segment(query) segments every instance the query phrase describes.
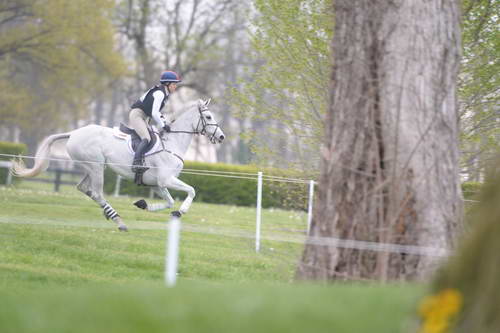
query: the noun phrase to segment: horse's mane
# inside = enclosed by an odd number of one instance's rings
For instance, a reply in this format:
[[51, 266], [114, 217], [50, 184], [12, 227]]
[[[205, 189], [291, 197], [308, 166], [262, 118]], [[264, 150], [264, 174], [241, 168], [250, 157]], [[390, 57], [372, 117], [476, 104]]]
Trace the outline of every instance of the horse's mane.
[[176, 121], [174, 120], [178, 119], [187, 112], [194, 108], [198, 108], [198, 100], [194, 101], [191, 101], [183, 104], [179, 107], [175, 108], [171, 113], [167, 115], [170, 120], [172, 121]]

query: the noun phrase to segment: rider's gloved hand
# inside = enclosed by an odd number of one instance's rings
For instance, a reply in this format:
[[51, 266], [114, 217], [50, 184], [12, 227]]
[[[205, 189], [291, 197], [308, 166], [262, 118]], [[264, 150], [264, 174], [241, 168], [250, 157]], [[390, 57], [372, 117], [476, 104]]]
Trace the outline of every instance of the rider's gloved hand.
[[169, 125], [165, 124], [163, 127], [164, 131], [168, 133], [172, 130], [171, 129]]

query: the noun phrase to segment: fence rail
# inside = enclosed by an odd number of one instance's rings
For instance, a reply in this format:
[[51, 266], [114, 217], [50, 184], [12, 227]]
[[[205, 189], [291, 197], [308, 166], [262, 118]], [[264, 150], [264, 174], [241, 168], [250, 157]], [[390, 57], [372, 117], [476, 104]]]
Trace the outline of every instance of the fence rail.
[[77, 185], [79, 182], [71, 181], [67, 181], [62, 179], [63, 174], [78, 175], [84, 175], [84, 173], [80, 171], [73, 170], [69, 170], [58, 168], [50, 168], [46, 171], [49, 173], [53, 173], [55, 177], [51, 179], [41, 178], [24, 178], [23, 181], [39, 182], [50, 183], [54, 183], [54, 192], [59, 192], [61, 185]]
[[[85, 174], [81, 171], [58, 168], [49, 168], [46, 172], [53, 174], [53, 178], [23, 178], [23, 181], [33, 182], [52, 183], [54, 184], [54, 191], [59, 192], [61, 185], [77, 185], [79, 182], [63, 180], [63, 175], [67, 174], [72, 175], [79, 175], [83, 176]], [[12, 162], [8, 161], [0, 161], [0, 168], [4, 168], [9, 169], [12, 167]], [[12, 185], [12, 174], [8, 171], [5, 182], [6, 185]]]

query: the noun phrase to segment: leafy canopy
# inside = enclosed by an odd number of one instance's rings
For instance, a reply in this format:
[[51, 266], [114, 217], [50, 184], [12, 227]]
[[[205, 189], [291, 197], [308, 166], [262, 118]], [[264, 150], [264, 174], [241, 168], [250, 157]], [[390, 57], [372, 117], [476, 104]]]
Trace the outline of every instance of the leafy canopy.
[[[260, 130], [246, 133], [247, 138], [254, 143], [252, 149], [262, 158], [271, 160], [278, 165], [290, 165], [305, 169], [315, 164], [316, 151], [322, 139], [322, 121], [326, 110], [329, 93], [329, 81], [331, 66], [331, 54], [330, 45], [333, 29], [333, 16], [331, 8], [331, 1], [319, 0], [255, 0], [254, 5], [257, 13], [250, 31], [253, 56], [259, 64], [258, 69], [242, 82], [242, 89], [233, 90], [233, 102], [239, 111], [239, 116], [252, 118], [256, 122], [261, 122]], [[283, 141], [283, 136], [295, 136], [299, 144], [293, 146], [286, 142], [280, 147], [273, 147], [270, 143]], [[288, 155], [288, 161], [279, 160], [282, 155]], [[276, 154], [283, 151], [288, 149], [288, 153]]]
[[[120, 55], [114, 50], [114, 33], [111, 21], [114, 5], [114, 0], [4, 0], [0, 6], [0, 116], [3, 122], [16, 123], [25, 129], [34, 128], [52, 123], [56, 126], [62, 122], [78, 118], [83, 115], [88, 98], [97, 91], [106, 89], [112, 80], [126, 72], [126, 66]], [[69, 113], [72, 117], [62, 117]]]

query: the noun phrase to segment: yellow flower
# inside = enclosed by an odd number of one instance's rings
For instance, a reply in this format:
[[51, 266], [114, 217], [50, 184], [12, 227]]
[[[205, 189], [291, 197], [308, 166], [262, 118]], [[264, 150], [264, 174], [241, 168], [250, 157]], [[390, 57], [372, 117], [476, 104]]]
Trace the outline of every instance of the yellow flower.
[[448, 314], [452, 315], [456, 314], [461, 309], [463, 301], [461, 293], [455, 289], [445, 289], [439, 294], [440, 300], [440, 304], [443, 308], [441, 310]]
[[420, 333], [444, 333], [448, 330], [450, 323], [454, 316], [458, 313], [462, 306], [463, 300], [461, 293], [455, 289], [448, 288], [443, 290], [436, 295], [426, 296], [421, 302], [418, 310], [420, 315], [423, 319], [423, 324]]
[[420, 332], [421, 333], [441, 333], [446, 332], [447, 328], [448, 329], [449, 325], [446, 321], [442, 320], [427, 320], [424, 324]]

